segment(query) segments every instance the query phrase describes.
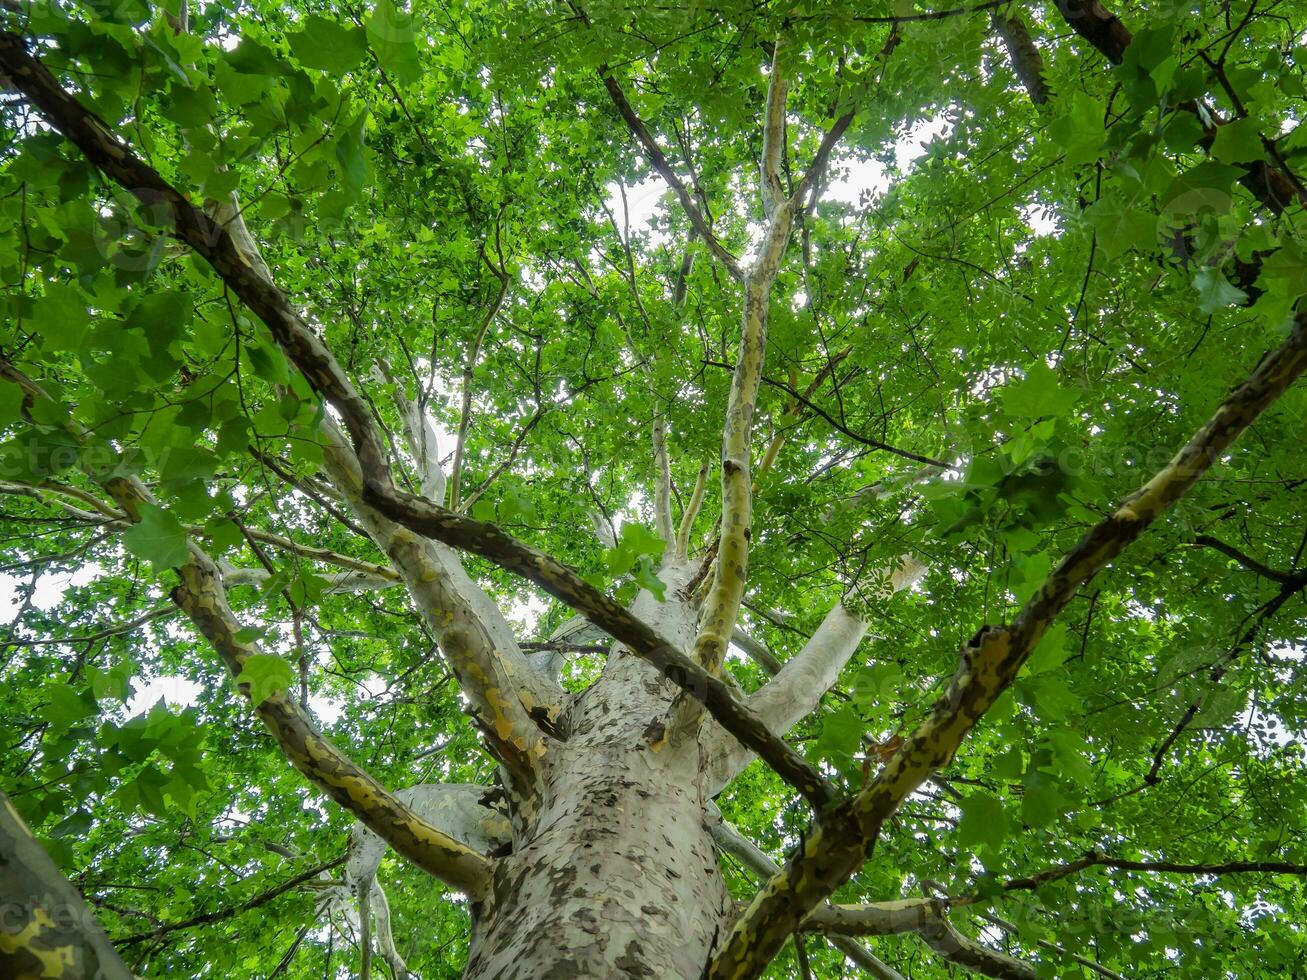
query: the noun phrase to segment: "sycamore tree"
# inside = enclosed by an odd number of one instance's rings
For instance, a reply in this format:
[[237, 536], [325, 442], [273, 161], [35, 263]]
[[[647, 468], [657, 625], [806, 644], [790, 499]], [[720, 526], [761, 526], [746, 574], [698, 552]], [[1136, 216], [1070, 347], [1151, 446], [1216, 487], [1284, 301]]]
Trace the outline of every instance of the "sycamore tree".
[[1303, 661], [1307, 399], [1292, 385], [1307, 365], [1304, 132], [1307, 11], [1287, 0], [942, 4], [735, 0], [365, 3], [7, 0], [0, 4], [0, 506], [7, 613], [0, 640], [0, 976], [571, 977], [1289, 977], [1307, 957]]

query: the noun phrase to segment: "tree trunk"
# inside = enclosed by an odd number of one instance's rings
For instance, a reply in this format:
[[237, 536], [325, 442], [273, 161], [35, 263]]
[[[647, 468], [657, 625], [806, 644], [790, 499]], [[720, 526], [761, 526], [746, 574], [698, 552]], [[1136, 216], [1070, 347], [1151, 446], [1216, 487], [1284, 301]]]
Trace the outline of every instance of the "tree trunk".
[[[564, 720], [566, 741], [551, 741], [540, 767], [536, 799], [517, 813], [531, 812], [528, 820], [519, 822], [513, 853], [498, 863], [491, 897], [478, 910], [466, 978], [530, 978], [699, 977], [724, 927], [729, 903], [707, 816], [697, 737], [659, 737], [660, 726], [670, 719], [675, 692], [648, 665], [618, 649], [610, 657], [602, 679], [574, 701]], [[664, 635], [687, 646], [694, 628], [693, 611], [678, 593], [690, 576], [686, 566], [668, 565], [659, 574], [669, 587], [664, 604], [643, 593], [633, 609]]]

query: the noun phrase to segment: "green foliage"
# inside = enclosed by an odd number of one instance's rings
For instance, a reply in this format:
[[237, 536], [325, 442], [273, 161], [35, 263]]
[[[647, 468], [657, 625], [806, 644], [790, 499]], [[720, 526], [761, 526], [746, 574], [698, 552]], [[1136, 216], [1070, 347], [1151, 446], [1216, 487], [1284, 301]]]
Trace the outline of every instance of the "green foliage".
[[[1006, 621], [1089, 527], [1157, 470], [1281, 336], [1307, 285], [1302, 207], [1268, 208], [1248, 167], [1266, 160], [1305, 172], [1303, 12], [1295, 4], [1229, 10], [1144, 1], [1114, 8], [1136, 36], [1121, 66], [1107, 66], [1049, 5], [1020, 9], [1043, 56], [1050, 102], [1032, 106], [983, 10], [891, 26], [875, 19], [966, 4], [581, 4], [484, 3], [188, 4], [188, 33], [145, 2], [5, 7], [8, 29], [24, 29], [61, 82], [196, 203], [237, 200], [275, 279], [349, 370], [400, 448], [404, 424], [372, 366], [383, 362], [436, 423], [447, 470], [468, 384], [472, 408], [461, 460], [461, 500], [627, 601], [640, 589], [667, 600], [652, 504], [651, 421], [666, 421], [678, 520], [703, 461], [718, 459], [742, 294], [704, 248], [615, 113], [597, 69], [611, 69], [734, 255], [749, 255], [761, 210], [755, 189], [767, 52], [781, 29], [791, 32], [788, 176], [797, 180], [839, 111], [858, 110], [778, 271], [755, 435], [755, 470], [773, 435], [785, 439], [755, 495], [744, 627], [786, 661], [852, 584], [910, 554], [930, 566], [918, 587], [869, 606], [870, 634], [830, 695], [791, 734], [806, 755], [852, 789], [931, 708], [978, 627]], [[277, 753], [218, 659], [168, 601], [190, 537], [255, 583], [229, 590], [244, 640], [260, 646], [238, 679], [256, 700], [298, 687], [301, 654], [322, 728], [388, 785], [496, 779], [431, 631], [401, 588], [350, 592], [314, 548], [366, 567], [385, 559], [322, 482], [325, 410], [249, 310], [140, 201], [110, 186], [13, 96], [0, 102], [0, 354], [51, 396], [35, 400], [0, 380], [1, 584], [14, 595], [0, 652], [0, 785], [88, 895], [114, 938], [236, 906], [342, 850], [350, 823]], [[1085, 953], [1128, 977], [1291, 976], [1305, 959], [1303, 881], [1266, 875], [1206, 877], [1088, 872], [1025, 892], [1000, 884], [1099, 849], [1127, 859], [1307, 861], [1302, 594], [1263, 616], [1282, 584], [1199, 539], [1212, 537], [1280, 574], [1303, 569], [1306, 398], [1292, 390], [1175, 509], [1078, 596], [937, 781], [909, 800], [837, 901], [896, 899], [936, 880], [956, 894], [983, 894], [1015, 928], [1010, 947], [1052, 977], [1084, 975], [1040, 941]], [[301, 980], [357, 968], [342, 936], [311, 928], [315, 895], [297, 889], [246, 912], [131, 947], [141, 976], [272, 976]], [[393, 857], [382, 866], [397, 938], [421, 977], [457, 977], [467, 956], [468, 907], [437, 899], [430, 879]], [[776, 777], [755, 763], [719, 800], [729, 819], [778, 859], [798, 841], [808, 815]], [[498, 568], [466, 562], [524, 640], [545, 640], [572, 612]], [[158, 499], [125, 531], [96, 477], [138, 476]], [[868, 943], [903, 974], [925, 980], [954, 974], [913, 942], [889, 936]], [[721, 505], [715, 468], [690, 543], [696, 560], [710, 549]], [[726, 667], [746, 692], [766, 682], [762, 669], [733, 653]], [[810, 941], [815, 976], [841, 975], [843, 956]], [[932, 477], [877, 443], [958, 465]], [[603, 657], [580, 653], [568, 665], [575, 685], [598, 675]], [[594, 513], [621, 530], [612, 550], [592, 534]], [[396, 479], [418, 486], [411, 453], [396, 450]], [[672, 301], [686, 251], [694, 255], [680, 307]], [[727, 863], [736, 898], [755, 886]], [[769, 975], [798, 975], [788, 952]]]

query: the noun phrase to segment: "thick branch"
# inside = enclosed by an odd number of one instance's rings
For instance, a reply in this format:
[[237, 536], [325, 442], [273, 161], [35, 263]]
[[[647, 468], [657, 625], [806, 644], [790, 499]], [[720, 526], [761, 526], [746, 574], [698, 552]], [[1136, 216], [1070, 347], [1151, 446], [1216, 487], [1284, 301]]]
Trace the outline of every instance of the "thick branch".
[[[1126, 50], [1134, 40], [1132, 34], [1116, 16], [1108, 11], [1099, 0], [1056, 0], [1056, 6], [1070, 27], [1114, 64], [1119, 66], [1123, 61]], [[1264, 205], [1277, 215], [1294, 202], [1307, 206], [1307, 199], [1291, 175], [1265, 161], [1238, 165], [1246, 171], [1239, 181]], [[1176, 109], [1188, 112], [1197, 117], [1204, 133], [1201, 145], [1208, 146], [1215, 136], [1217, 127], [1196, 100], [1187, 100], [1176, 105]]]
[[[727, 407], [722, 441], [721, 512], [717, 559], [712, 584], [704, 600], [693, 658], [711, 672], [719, 670], [737, 620], [746, 581], [751, 530], [753, 488], [751, 478], [752, 430], [764, 365], [771, 289], [789, 238], [795, 210], [794, 199], [773, 202], [769, 207], [769, 225], [760, 253], [744, 275], [744, 307], [740, 341]], [[786, 82], [778, 60], [774, 58], [767, 96], [768, 139], [773, 143], [782, 142]]]
[[768, 649], [764, 643], [747, 633], [741, 627], [736, 627], [732, 634], [732, 642], [741, 648], [745, 653], [768, 673], [774, 676], [780, 672], [784, 665]]
[[834, 789], [817, 771], [734, 698], [730, 688], [559, 561], [517, 540], [495, 525], [479, 522], [397, 489], [391, 481], [385, 447], [367, 406], [326, 346], [315, 336], [276, 287], [255, 275], [241, 258], [229, 234], [142, 161], [97, 118], [60, 87], [49, 71], [26, 51], [21, 37], [0, 31], [0, 66], [54, 128], [72, 141], [97, 168], [150, 206], [202, 257], [206, 259], [231, 290], [262, 320], [289, 358], [342, 418], [357, 452], [363, 499], [385, 516], [419, 534], [474, 553], [532, 581], [591, 620], [659, 670], [664, 676], [703, 702], [727, 731], [753, 750], [814, 804], [820, 807], [834, 798]]
[[[353, 571], [342, 571], [328, 576], [322, 594], [334, 594], [368, 592], [392, 588], [401, 584], [400, 576], [388, 568], [382, 572], [372, 573]], [[261, 587], [273, 574], [263, 567], [239, 567], [220, 559], [219, 564], [224, 585], [228, 589], [244, 586]]]
[[461, 688], [468, 697], [495, 754], [516, 777], [527, 778], [541, 739], [540, 723], [550, 727], [562, 700], [559, 688], [527, 662], [498, 606], [470, 579], [452, 548], [419, 536], [386, 517], [366, 501], [364, 474], [357, 459], [333, 424], [326, 423], [328, 439], [324, 451], [324, 466], [329, 477], [375, 542], [398, 571], [423, 618], [439, 640], [442, 651]]
[[69, 980], [131, 980], [132, 974], [116, 952], [79, 892], [65, 878], [6, 798], [0, 791], [0, 893], [4, 899], [4, 916], [0, 918], [0, 975], [8, 977], [63, 977]]
[[[731, 824], [723, 819], [713, 806], [709, 811], [714, 840], [721, 849], [735, 858], [758, 879], [766, 880], [779, 872], [779, 867], [769, 856]], [[827, 937], [829, 942], [843, 953], [853, 962], [878, 980], [904, 980], [901, 976], [855, 940], [844, 935], [833, 934]]]
[[884, 824], [911, 792], [951, 759], [972, 727], [1013, 680], [1031, 651], [1078, 589], [1115, 558], [1209, 469], [1243, 431], [1307, 369], [1307, 314], [1297, 315], [1288, 340], [1261, 361], [1250, 377], [1225, 400], [1210, 420], [1162, 470], [1080, 540], [1006, 628], [983, 628], [964, 648], [957, 672], [930, 714], [853, 802], [821, 816], [785, 869], [760, 891], [710, 965], [709, 977], [756, 978], [800, 921], [868, 857]]
[[[868, 624], [838, 604], [832, 608], [804, 648], [784, 664], [776, 675], [745, 702], [780, 737], [811, 712], [834, 683], [866, 634]], [[736, 743], [721, 741], [720, 732], [710, 728], [705, 734], [705, 741], [711, 753], [706, 776], [706, 787], [709, 795], [717, 795], [749, 762], [753, 755]]]
[[1014, 72], [1025, 88], [1032, 102], [1039, 106], [1048, 102], [1049, 90], [1044, 77], [1045, 68], [1042, 56], [1034, 42], [1024, 22], [1019, 16], [1006, 14], [996, 10], [991, 13], [991, 21], [1007, 52]]
[[761, 193], [765, 214], [770, 221], [777, 210], [787, 198], [782, 172], [782, 162], [785, 151], [785, 108], [787, 84], [781, 64], [781, 55], [786, 46], [783, 38], [778, 37], [773, 48], [771, 72], [764, 110], [763, 145], [760, 167]]

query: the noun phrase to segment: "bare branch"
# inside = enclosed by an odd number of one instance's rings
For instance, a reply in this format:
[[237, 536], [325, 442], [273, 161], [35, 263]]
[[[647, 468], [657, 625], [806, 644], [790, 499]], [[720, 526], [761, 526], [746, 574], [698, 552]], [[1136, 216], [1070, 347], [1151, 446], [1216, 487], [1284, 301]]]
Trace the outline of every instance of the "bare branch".
[[236, 905], [175, 922], [163, 923], [153, 929], [114, 940], [116, 945], [125, 946], [147, 941], [154, 941], [170, 933], [212, 924], [229, 919], [262, 906], [337, 867], [344, 863], [346, 857], [342, 856], [308, 869]]
[[479, 357], [481, 347], [490, 325], [502, 304], [511, 280], [506, 271], [501, 270], [499, 290], [489, 308], [485, 311], [465, 363], [462, 379], [462, 397], [459, 423], [448, 482], [449, 506], [451, 510], [459, 510], [459, 494], [466, 440], [471, 418], [472, 386], [474, 370]]
[[706, 461], [699, 470], [691, 497], [685, 508], [675, 541], [675, 555], [683, 560], [688, 558], [689, 544], [694, 522], [697, 517], [703, 502], [707, 476], [711, 467]]
[[761, 192], [766, 217], [771, 221], [777, 209], [786, 200], [785, 185], [782, 175], [782, 162], [785, 152], [785, 110], [787, 83], [781, 64], [782, 53], [786, 46], [782, 37], [778, 37], [774, 45], [770, 76], [764, 112], [762, 159], [760, 164]]
[[710, 251], [735, 279], [743, 280], [743, 271], [735, 257], [725, 249], [712, 231], [694, 201], [690, 191], [676, 174], [654, 137], [636, 113], [607, 65], [600, 65], [599, 70], [603, 83], [619, 113], [630, 131], [640, 143], [653, 168], [675, 192], [693, 227]]
[[437, 437], [429, 418], [423, 409], [418, 399], [408, 397], [403, 389], [402, 382], [395, 378], [385, 363], [377, 364], [378, 374], [393, 387], [392, 400], [400, 416], [407, 446], [415, 462], [421, 492], [435, 503], [444, 503], [447, 479], [439, 462], [440, 455]]

